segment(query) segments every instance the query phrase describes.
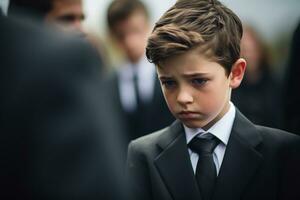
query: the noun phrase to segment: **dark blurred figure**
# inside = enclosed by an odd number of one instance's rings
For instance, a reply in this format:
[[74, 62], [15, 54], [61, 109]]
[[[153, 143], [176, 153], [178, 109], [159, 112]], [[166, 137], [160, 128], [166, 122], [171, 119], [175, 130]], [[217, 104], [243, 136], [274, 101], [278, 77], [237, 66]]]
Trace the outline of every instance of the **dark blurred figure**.
[[60, 34], [50, 32], [30, 24], [11, 18], [5, 18], [0, 14], [0, 64], [1, 68], [0, 129], [0, 199], [8, 200], [13, 199], [61, 200], [92, 199], [122, 199], [122, 176], [120, 151], [119, 130], [111, 109], [110, 101], [106, 101], [106, 94], [99, 79], [99, 69], [100, 61], [98, 55], [81, 38], [66, 37]]
[[252, 27], [248, 26], [245, 26], [243, 36], [241, 40], [241, 57], [245, 58], [247, 62], [247, 66], [244, 79], [240, 87], [233, 91], [232, 96], [232, 100], [237, 107], [252, 121], [257, 124], [273, 127], [280, 128], [282, 127], [282, 116], [281, 118], [282, 110], [280, 105], [281, 103], [281, 89], [279, 81], [272, 75], [271, 68], [268, 59], [267, 52], [262, 41]]
[[174, 119], [171, 115], [164, 100], [155, 70], [155, 66], [147, 61], [145, 54], [145, 49], [148, 36], [150, 32], [149, 16], [145, 6], [140, 0], [115, 0], [109, 6], [107, 14], [107, 19], [110, 32], [113, 38], [126, 56], [127, 62], [117, 68], [119, 69], [109, 77], [107, 83], [113, 97], [113, 101], [124, 123], [124, 133], [128, 141], [162, 128], [170, 124]]
[[287, 76], [285, 85], [286, 91], [284, 97], [284, 104], [285, 102], [284, 109], [284, 113], [285, 121], [284, 128], [289, 131], [296, 133], [300, 135], [300, 109], [299, 105], [300, 99], [300, 91], [299, 93], [300, 79], [299, 77], [300, 73], [300, 23], [299, 23], [294, 33], [291, 45], [291, 47], [289, 63], [287, 70]]
[[82, 0], [11, 0], [10, 5], [9, 11], [12, 15], [19, 14], [24, 14], [31, 13], [37, 19], [42, 22], [45, 22], [53, 25], [63, 31], [84, 34], [82, 26], [82, 21], [84, 20], [85, 16], [83, 12], [82, 4]]
[[[33, 21], [43, 24], [70, 35], [71, 34], [79, 36], [85, 38], [93, 47], [97, 49], [103, 63], [105, 63], [103, 66], [107, 63], [106, 56], [106, 49], [105, 49], [102, 41], [96, 36], [89, 32], [85, 31], [82, 24], [85, 18], [82, 0], [11, 0], [10, 5], [9, 12], [9, 16], [15, 16], [22, 17], [23, 14], [27, 17], [30, 16]], [[102, 68], [103, 71], [108, 69]]]

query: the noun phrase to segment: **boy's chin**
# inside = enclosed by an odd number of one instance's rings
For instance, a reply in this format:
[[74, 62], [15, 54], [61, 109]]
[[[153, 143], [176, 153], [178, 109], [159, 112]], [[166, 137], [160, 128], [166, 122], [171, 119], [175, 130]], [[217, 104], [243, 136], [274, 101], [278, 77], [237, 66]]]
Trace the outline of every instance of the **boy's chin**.
[[189, 128], [201, 128], [205, 130], [206, 130], [209, 128], [205, 129], [207, 128], [205, 127], [209, 125], [209, 122], [197, 121], [196, 120], [192, 121], [193, 120], [185, 121], [181, 120], [182, 123]]

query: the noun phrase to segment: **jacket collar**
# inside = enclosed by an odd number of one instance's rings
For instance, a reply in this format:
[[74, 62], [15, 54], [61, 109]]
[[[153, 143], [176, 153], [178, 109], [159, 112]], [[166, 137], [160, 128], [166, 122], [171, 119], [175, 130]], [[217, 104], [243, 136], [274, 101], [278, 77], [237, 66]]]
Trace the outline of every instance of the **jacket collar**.
[[[237, 110], [236, 115], [224, 158], [221, 166], [214, 193], [213, 199], [232, 199], [230, 200], [240, 199], [242, 192], [257, 170], [263, 158], [256, 148], [262, 141], [262, 137], [254, 125]], [[158, 171], [172, 196], [174, 200], [193, 199], [197, 200], [201, 199], [200, 193], [197, 186], [190, 159], [182, 125], [179, 121], [175, 121], [160, 137], [157, 145], [161, 148], [161, 152], [155, 159], [154, 163], [158, 170]]]

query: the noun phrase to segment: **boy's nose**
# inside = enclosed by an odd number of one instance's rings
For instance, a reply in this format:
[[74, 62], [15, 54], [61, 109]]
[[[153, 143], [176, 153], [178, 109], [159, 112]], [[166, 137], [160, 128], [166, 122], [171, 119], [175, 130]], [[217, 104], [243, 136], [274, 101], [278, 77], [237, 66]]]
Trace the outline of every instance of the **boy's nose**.
[[193, 102], [193, 98], [191, 94], [190, 94], [188, 90], [184, 89], [181, 89], [178, 94], [177, 97], [177, 101], [178, 103], [183, 105], [188, 104]]

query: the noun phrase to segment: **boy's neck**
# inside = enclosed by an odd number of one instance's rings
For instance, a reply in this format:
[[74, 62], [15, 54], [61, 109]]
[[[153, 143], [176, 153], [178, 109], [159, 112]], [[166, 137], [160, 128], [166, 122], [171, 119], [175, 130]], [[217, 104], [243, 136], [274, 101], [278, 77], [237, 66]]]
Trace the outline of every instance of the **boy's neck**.
[[228, 112], [230, 108], [230, 104], [229, 101], [228, 101], [222, 110], [218, 115], [218, 116], [213, 119], [213, 120], [203, 127], [201, 128], [206, 131], [210, 128], [216, 123]]

